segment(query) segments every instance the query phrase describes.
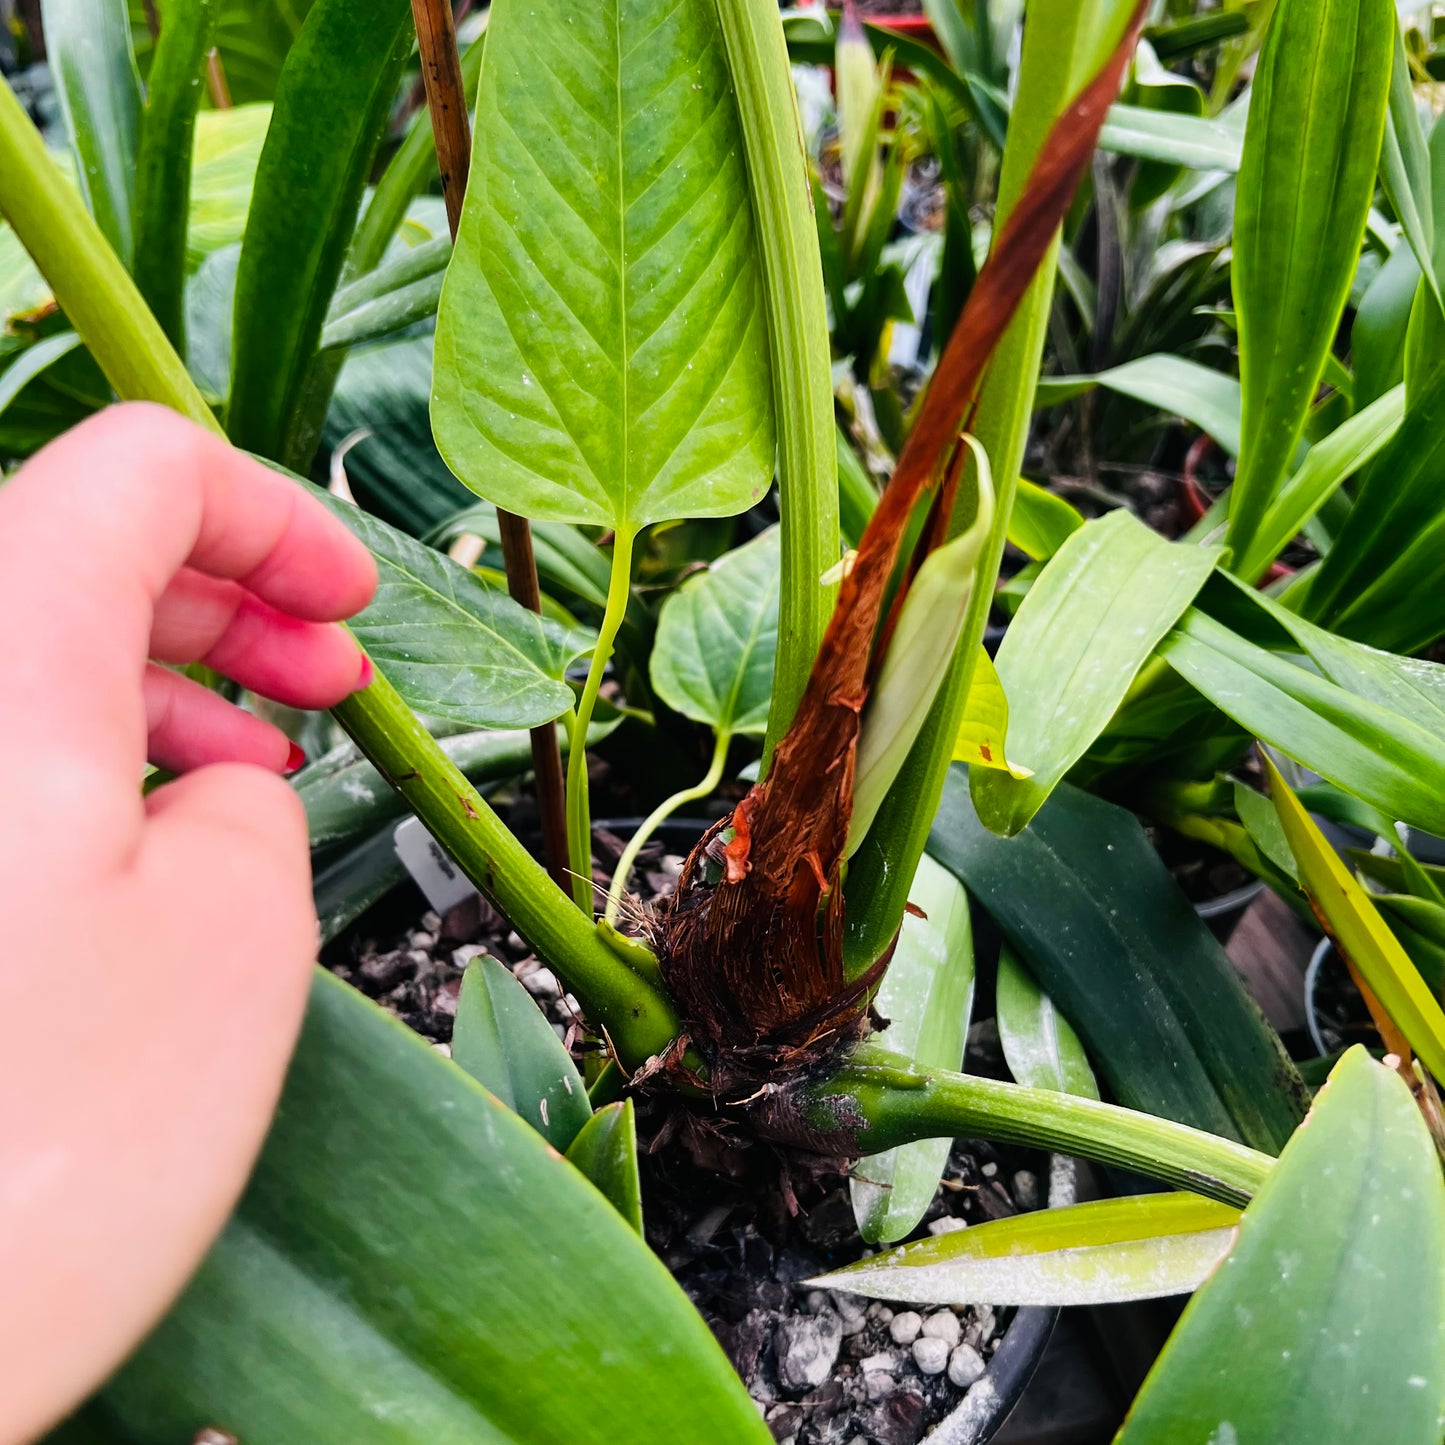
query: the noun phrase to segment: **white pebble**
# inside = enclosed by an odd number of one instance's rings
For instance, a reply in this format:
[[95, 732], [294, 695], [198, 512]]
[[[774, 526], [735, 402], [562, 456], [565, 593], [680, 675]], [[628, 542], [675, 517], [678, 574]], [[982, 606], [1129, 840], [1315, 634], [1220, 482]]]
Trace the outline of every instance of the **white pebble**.
[[428, 911], [422, 914], [420, 922], [423, 929], [432, 933], [438, 933], [442, 925], [442, 918], [435, 911]]
[[522, 976], [520, 980], [529, 993], [538, 998], [555, 998], [560, 995], [561, 989], [555, 974], [546, 966], [539, 966]]
[[873, 1373], [892, 1373], [896, 1371], [899, 1363], [898, 1357], [889, 1352], [880, 1352], [861, 1360], [859, 1368], [865, 1375]]
[[948, 1359], [947, 1372], [950, 1382], [959, 1388], [966, 1389], [982, 1378], [986, 1371], [985, 1363], [976, 1350], [965, 1342], [953, 1349]]
[[956, 1216], [945, 1215], [928, 1223], [927, 1228], [930, 1235], [937, 1236], [965, 1229], [968, 1225], [965, 1220]]
[[908, 1310], [895, 1315], [889, 1326], [889, 1332], [894, 1342], [901, 1345], [911, 1344], [917, 1339], [922, 1329], [922, 1318], [916, 1311]]
[[998, 1172], [998, 1168], [997, 1164], [993, 1162], [982, 1164], [981, 1171], [982, 1176], [990, 1179], [995, 1177]]
[[922, 1336], [941, 1339], [951, 1348], [959, 1344], [962, 1333], [962, 1328], [957, 1317], [950, 1310], [942, 1310], [929, 1316], [922, 1325]]
[[894, 1393], [898, 1385], [891, 1374], [881, 1371], [867, 1372], [863, 1377], [865, 1393], [868, 1400], [874, 1401], [886, 1398]]
[[1018, 1170], [1013, 1176], [1012, 1184], [1014, 1197], [1021, 1210], [1029, 1211], [1039, 1208], [1041, 1204], [1038, 1177], [1030, 1170]]
[[948, 1344], [941, 1339], [930, 1337], [921, 1337], [914, 1341], [912, 1348], [914, 1362], [921, 1373], [930, 1376], [943, 1373], [948, 1363], [950, 1352]]
[[484, 945], [476, 944], [464, 944], [452, 951], [452, 964], [459, 969], [465, 969], [470, 962], [477, 958], [488, 956], [488, 950]]

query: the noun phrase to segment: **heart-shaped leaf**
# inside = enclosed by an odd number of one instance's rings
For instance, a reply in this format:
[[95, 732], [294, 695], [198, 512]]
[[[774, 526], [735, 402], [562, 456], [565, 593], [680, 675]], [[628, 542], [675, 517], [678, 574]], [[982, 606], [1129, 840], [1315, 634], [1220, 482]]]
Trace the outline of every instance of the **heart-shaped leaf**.
[[714, 0], [686, 0], [660, 7], [643, 0], [497, 0], [493, 3], [478, 103], [474, 155], [461, 224], [439, 311], [433, 420], [440, 451], [458, 476], [487, 500], [534, 518], [599, 523], [627, 534], [658, 520], [739, 512], [763, 495], [775, 459], [770, 366], [760, 269], [737, 114]]

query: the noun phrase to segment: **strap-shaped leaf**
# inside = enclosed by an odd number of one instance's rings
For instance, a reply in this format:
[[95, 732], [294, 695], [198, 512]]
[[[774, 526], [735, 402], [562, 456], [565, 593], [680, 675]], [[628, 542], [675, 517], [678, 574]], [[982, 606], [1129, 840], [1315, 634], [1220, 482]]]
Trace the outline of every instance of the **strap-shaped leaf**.
[[774, 527], [687, 580], [662, 606], [650, 667], [653, 688], [668, 705], [684, 715], [728, 734], [762, 734], [766, 726], [777, 643], [780, 561], [778, 530]]
[[1165, 542], [1122, 509], [1076, 531], [1063, 543], [1028, 593], [999, 650], [996, 665], [1010, 708], [1009, 761], [1034, 775], [1020, 778], [1004, 771], [977, 769], [970, 776], [979, 818], [992, 829], [1011, 836], [1025, 826], [1055, 786], [1104, 729], [1153, 650], [1199, 591], [1218, 560], [1219, 550]]
[[[953, 875], [924, 854], [915, 875], [909, 899], [925, 916], [907, 915], [887, 973], [874, 1004], [889, 1025], [876, 1037], [880, 1045], [912, 1059], [920, 1067], [960, 1068], [971, 1014], [975, 969], [968, 896]], [[915, 1142], [859, 1160], [849, 1184], [853, 1207], [862, 1237], [870, 1243], [897, 1241], [912, 1232], [934, 1197], [953, 1141], [946, 1137]]]
[[638, 1445], [703, 1439], [766, 1445], [769, 1433], [708, 1328], [636, 1232], [555, 1150], [457, 1068], [348, 987], [318, 972], [310, 1010], [271, 1135], [237, 1215], [169, 1316], [67, 1436], [112, 1445], [171, 1445], [216, 1425], [250, 1445]]
[[1146, 1381], [1118, 1438], [1118, 1445], [1172, 1445], [1181, 1441], [1217, 1442], [1311, 1441], [1315, 1445], [1348, 1445], [1387, 1438], [1391, 1445], [1437, 1445], [1445, 1362], [1445, 1199], [1438, 1158], [1410, 1094], [1397, 1077], [1356, 1047], [1338, 1064], [1305, 1125], [1296, 1134], [1240, 1221], [1238, 1240], [1216, 1273], [1196, 1293]]
[[977, 1301], [999, 1306], [1108, 1304], [1186, 1293], [1196, 1289], [1227, 1251], [1241, 1212], [1236, 1208], [1189, 1193], [1131, 1196], [1033, 1212], [910, 1243], [809, 1282], [813, 1285], [917, 1304], [941, 1305]]
[[604, 1106], [589, 1118], [566, 1151], [569, 1162], [582, 1171], [639, 1234], [643, 1234], [643, 1223], [634, 1104], [629, 1098]]
[[1023, 967], [1006, 944], [1000, 950], [996, 988], [996, 1016], [1000, 1041], [1009, 1070], [1017, 1082], [1031, 1088], [1047, 1089], [1095, 1099], [1099, 1098], [1098, 1086], [1082, 1044], [1071, 1025]]
[[646, 0], [499, 0], [493, 4], [478, 104], [476, 145], [462, 222], [439, 313], [434, 424], [440, 449], [458, 476], [489, 501], [531, 517], [605, 524], [627, 533], [664, 518], [733, 514], [758, 499], [772, 475], [774, 447], [769, 356], [759, 263], [739, 128], [714, 0], [684, 0], [661, 7]]
[[452, 1044], [452, 1056], [459, 1065], [535, 1128], [558, 1150], [568, 1149], [592, 1115], [584, 1084], [572, 1059], [531, 996], [508, 970], [494, 959], [483, 956], [468, 966], [463, 978]]

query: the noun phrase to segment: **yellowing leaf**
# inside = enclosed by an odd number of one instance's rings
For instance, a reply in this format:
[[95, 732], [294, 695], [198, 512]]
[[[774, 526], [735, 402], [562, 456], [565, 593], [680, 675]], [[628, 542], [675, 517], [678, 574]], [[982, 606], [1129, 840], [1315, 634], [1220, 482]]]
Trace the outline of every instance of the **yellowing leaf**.
[[1020, 779], [1032, 777], [1032, 770], [1007, 760], [1005, 744], [1008, 722], [1008, 701], [993, 661], [981, 646], [970, 688], [965, 710], [954, 745], [953, 759], [973, 765], [1003, 770]]

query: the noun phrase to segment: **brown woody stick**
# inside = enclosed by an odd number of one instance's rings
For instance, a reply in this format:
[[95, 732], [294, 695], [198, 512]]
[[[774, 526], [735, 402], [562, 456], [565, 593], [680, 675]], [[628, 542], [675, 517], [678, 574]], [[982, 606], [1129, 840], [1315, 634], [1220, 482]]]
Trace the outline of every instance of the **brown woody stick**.
[[[445, 203], [452, 239], [456, 238], [471, 158], [471, 132], [450, 0], [411, 0]], [[531, 730], [531, 745], [545, 857], [553, 879], [570, 893], [563, 775], [555, 725], [550, 721]], [[540, 613], [540, 592], [528, 520], [498, 507], [496, 512], [509, 591], [514, 600], [531, 611]]]

